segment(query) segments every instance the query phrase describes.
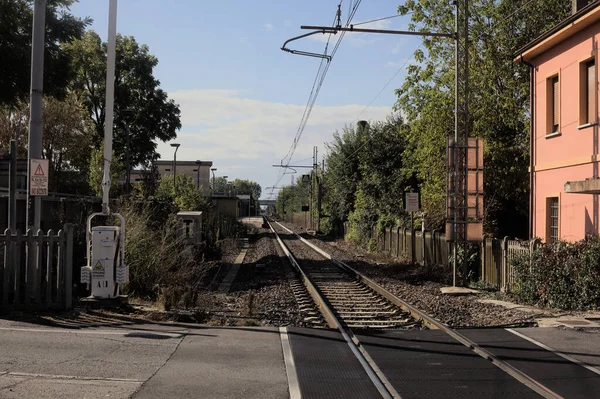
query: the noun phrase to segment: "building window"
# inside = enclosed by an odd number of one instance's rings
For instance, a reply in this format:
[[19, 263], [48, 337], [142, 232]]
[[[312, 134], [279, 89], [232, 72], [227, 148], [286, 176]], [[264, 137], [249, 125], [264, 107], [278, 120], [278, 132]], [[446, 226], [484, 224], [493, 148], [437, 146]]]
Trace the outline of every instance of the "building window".
[[581, 125], [597, 122], [597, 104], [596, 73], [595, 60], [592, 59], [581, 63], [580, 64], [580, 116], [579, 120]]
[[556, 75], [547, 79], [547, 134], [557, 133], [559, 132], [560, 118], [560, 94], [559, 77], [560, 76]]
[[550, 243], [556, 242], [559, 238], [559, 201], [558, 197], [547, 198], [547, 213], [548, 217], [547, 224], [548, 222], [547, 242]]

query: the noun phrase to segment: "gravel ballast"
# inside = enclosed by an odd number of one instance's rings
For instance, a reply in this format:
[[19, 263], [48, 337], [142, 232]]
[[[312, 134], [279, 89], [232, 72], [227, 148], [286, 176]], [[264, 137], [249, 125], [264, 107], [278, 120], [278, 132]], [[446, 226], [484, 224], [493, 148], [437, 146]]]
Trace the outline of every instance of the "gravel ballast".
[[479, 295], [458, 296], [442, 295], [440, 289], [448, 284], [449, 270], [442, 267], [427, 268], [417, 265], [404, 264], [387, 256], [368, 253], [343, 240], [331, 241], [326, 241], [308, 234], [285, 222], [285, 226], [301, 235], [336, 258], [346, 263], [384, 287], [395, 295], [446, 324], [454, 328], [467, 327], [531, 326], [535, 325], [534, 314], [524, 312], [514, 309], [507, 309], [501, 306], [477, 302]]

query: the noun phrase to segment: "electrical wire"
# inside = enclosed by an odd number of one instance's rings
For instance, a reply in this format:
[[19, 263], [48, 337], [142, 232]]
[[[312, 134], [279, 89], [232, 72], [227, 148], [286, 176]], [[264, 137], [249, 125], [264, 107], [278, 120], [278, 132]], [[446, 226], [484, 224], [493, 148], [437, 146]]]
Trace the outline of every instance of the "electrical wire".
[[[339, 37], [331, 53], [329, 54], [330, 60], [325, 63], [325, 59], [322, 59], [315, 80], [310, 96], [298, 129], [296, 135], [288, 152], [281, 162], [284, 166], [283, 171], [289, 165], [312, 111], [332, 61], [334, 56], [337, 51], [346, 32], [341, 32]], [[362, 0], [356, 0], [348, 16], [345, 27], [349, 26]], [[278, 185], [282, 179], [285, 173], [280, 172], [277, 181], [274, 186]], [[331, 32], [325, 48], [324, 55], [327, 55], [327, 50], [331, 36]], [[335, 22], [337, 19], [337, 13], [332, 26], [335, 26]], [[338, 9], [343, 2], [343, 0], [338, 5]]]
[[379, 21], [391, 19], [399, 17], [401, 17], [413, 14], [413, 12], [408, 12], [410, 13], [402, 14], [398, 14], [386, 17], [376, 19], [362, 22], [352, 24], [353, 26], [357, 26]]

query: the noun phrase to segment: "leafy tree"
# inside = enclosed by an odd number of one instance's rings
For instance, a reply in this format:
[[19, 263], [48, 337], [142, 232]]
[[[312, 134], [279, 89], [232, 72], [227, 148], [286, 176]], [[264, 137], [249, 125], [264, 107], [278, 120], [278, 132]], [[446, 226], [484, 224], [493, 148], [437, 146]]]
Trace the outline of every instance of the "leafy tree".
[[165, 175], [161, 177], [155, 194], [157, 199], [164, 201], [170, 201], [175, 203], [180, 210], [195, 211], [205, 210], [208, 209], [209, 205], [207, 198], [202, 195], [202, 191], [197, 189], [195, 185], [195, 181], [191, 178], [182, 174], [177, 174], [177, 195], [175, 192], [172, 175]]
[[[501, 0], [485, 2], [470, 2], [470, 87], [471, 135], [485, 139], [485, 176], [484, 180], [485, 226], [488, 232], [500, 235], [526, 235], [528, 207], [528, 125], [529, 75], [527, 68], [514, 62], [515, 51], [567, 16], [571, 2], [567, 0], [542, 0], [524, 3], [517, 0]], [[396, 92], [398, 96], [396, 107], [406, 116], [410, 129], [406, 156], [422, 184], [423, 204], [436, 227], [442, 225], [445, 215], [445, 155], [446, 137], [453, 132], [454, 114], [453, 103], [454, 87], [454, 43], [451, 39], [424, 38], [422, 47], [414, 52], [415, 64], [409, 65], [404, 83]], [[454, 8], [451, 3], [428, 0], [407, 0], [399, 9], [399, 14], [412, 15], [409, 29], [417, 31], [454, 32]]]
[[[160, 87], [160, 83], [153, 75], [153, 70], [158, 63], [158, 59], [149, 53], [149, 48], [145, 45], [139, 45], [134, 38], [117, 35], [115, 78], [115, 96], [114, 147], [116, 155], [121, 161], [125, 162], [128, 142], [131, 166], [146, 164], [158, 158], [156, 150], [156, 140], [167, 141], [176, 137], [176, 132], [181, 127], [179, 106], [173, 102]], [[97, 149], [104, 135], [105, 113], [106, 46], [95, 31], [88, 31], [81, 39], [65, 46], [72, 61], [76, 74], [71, 87], [78, 94], [88, 110], [96, 131], [94, 142]]]
[[310, 187], [309, 183], [303, 182], [299, 179], [294, 184], [283, 188], [278, 195], [275, 206], [279, 215], [290, 214], [301, 212], [304, 205], [309, 205], [310, 193]]
[[330, 225], [339, 229], [341, 224], [347, 221], [348, 216], [354, 209], [354, 205], [358, 183], [360, 178], [359, 171], [359, 160], [356, 154], [359, 150], [366, 132], [362, 128], [356, 129], [353, 126], [343, 127], [342, 133], [334, 132], [332, 143], [326, 143], [327, 153], [325, 160], [326, 170], [323, 177], [324, 195], [323, 208], [324, 212], [329, 218]]
[[214, 193], [221, 193], [228, 194], [231, 190], [231, 195], [233, 195], [232, 185], [227, 182], [226, 178], [222, 177], [217, 177], [213, 180], [211, 180], [211, 185]]
[[[18, 105], [19, 100], [28, 99], [30, 88], [31, 54], [33, 11], [32, 0], [0, 0], [0, 61], [0, 104]], [[63, 45], [77, 39], [81, 38], [85, 29], [92, 21], [88, 18], [83, 19], [74, 17], [67, 10], [76, 0], [48, 0], [46, 14], [45, 50], [44, 61], [44, 94], [61, 98], [66, 94], [66, 89], [72, 76], [69, 57], [62, 49]]]
[[232, 183], [235, 188], [237, 194], [252, 195], [252, 199], [258, 200], [262, 192], [261, 186], [257, 183], [253, 181], [242, 179], [235, 179]]
[[[50, 97], [44, 98], [43, 107], [43, 136], [42, 141], [43, 157], [49, 160], [49, 180], [50, 191], [85, 194], [89, 193], [88, 186], [89, 163], [91, 152], [91, 139], [93, 130], [87, 120], [86, 111], [76, 100], [73, 96], [67, 96], [63, 101]], [[19, 103], [17, 107], [0, 106], [0, 152], [8, 152], [9, 142], [11, 138], [17, 139], [18, 153], [21, 158], [26, 158], [27, 154], [29, 114], [29, 107], [23, 103]]]

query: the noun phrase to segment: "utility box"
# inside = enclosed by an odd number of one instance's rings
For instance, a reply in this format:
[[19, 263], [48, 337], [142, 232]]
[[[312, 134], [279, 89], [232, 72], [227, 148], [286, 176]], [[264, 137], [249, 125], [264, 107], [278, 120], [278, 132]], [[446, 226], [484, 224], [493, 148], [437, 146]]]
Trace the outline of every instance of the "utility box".
[[88, 266], [81, 268], [81, 281], [91, 285], [91, 296], [95, 298], [100, 298], [104, 299], [117, 297], [119, 294], [119, 289], [118, 284], [126, 283], [129, 279], [128, 267], [124, 265], [121, 256], [123, 252], [121, 246], [122, 244], [120, 227], [114, 226], [98, 226], [91, 229], [91, 261]]
[[185, 246], [194, 246], [202, 244], [202, 211], [182, 211], [177, 213], [176, 218], [178, 222], [177, 237], [179, 241], [180, 239]]

